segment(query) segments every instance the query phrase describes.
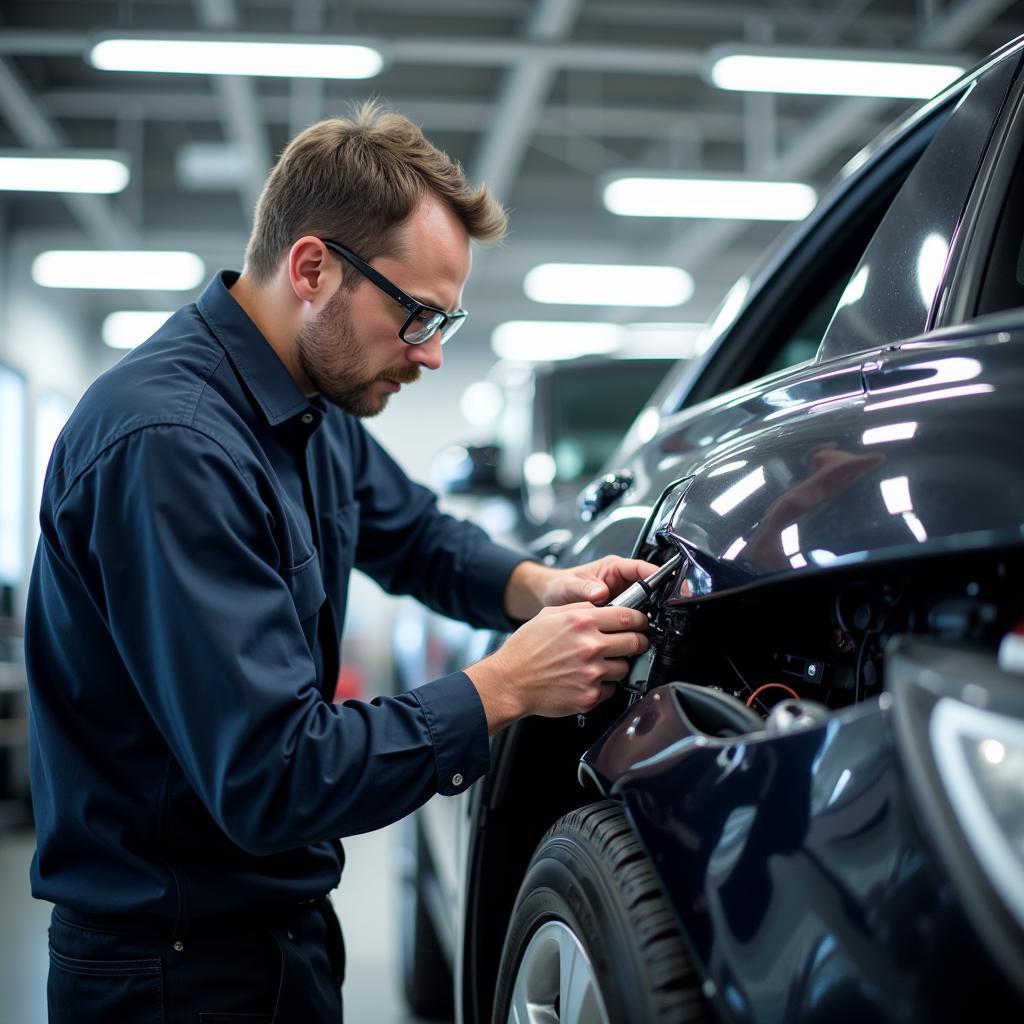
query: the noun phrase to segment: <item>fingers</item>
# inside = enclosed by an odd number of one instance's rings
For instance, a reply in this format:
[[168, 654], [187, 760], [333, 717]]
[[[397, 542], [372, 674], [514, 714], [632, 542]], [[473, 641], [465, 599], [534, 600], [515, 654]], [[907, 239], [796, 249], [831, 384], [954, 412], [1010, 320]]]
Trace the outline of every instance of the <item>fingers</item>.
[[592, 609], [590, 616], [596, 628], [605, 633], [611, 633], [627, 631], [644, 632], [648, 624], [647, 616], [638, 610], [626, 608], [606, 607]]
[[619, 556], [608, 556], [603, 559], [560, 572], [548, 585], [544, 593], [542, 603], [546, 606], [560, 606], [581, 601], [597, 604], [603, 604], [620, 593], [637, 580], [653, 574], [658, 567], [646, 561], [623, 558]]
[[630, 662], [624, 658], [607, 658], [604, 663], [602, 678], [609, 684], [614, 685], [626, 678], [630, 670]]
[[617, 556], [609, 556], [583, 568], [589, 571], [594, 579], [598, 580], [603, 589], [601, 593], [585, 598], [595, 603], [603, 603], [607, 600], [615, 597], [638, 580], [645, 578], [657, 571], [658, 566], [642, 560], [624, 558]]
[[631, 584], [654, 573], [660, 567], [652, 563], [636, 559], [622, 559], [616, 558], [617, 564], [617, 570], [624, 581]]
[[561, 593], [562, 603], [568, 603], [584, 601], [592, 603], [602, 602], [608, 598], [609, 592], [608, 586], [600, 580], [592, 577], [570, 575], [563, 582], [563, 587]]
[[648, 620], [645, 614], [634, 609], [614, 607], [595, 607], [587, 602], [576, 602], [568, 604], [547, 607], [537, 616], [549, 619], [553, 617], [567, 618], [572, 626], [579, 630], [596, 627], [601, 632], [610, 633], [626, 631], [642, 632], [646, 630]]
[[602, 640], [603, 657], [607, 659], [616, 658], [633, 658], [647, 651], [649, 647], [649, 642], [646, 636], [638, 632], [622, 632], [611, 634], [606, 634]]
[[593, 701], [587, 710], [591, 710], [598, 705], [616, 694], [618, 688], [617, 683], [613, 681], [600, 683], [596, 691]]

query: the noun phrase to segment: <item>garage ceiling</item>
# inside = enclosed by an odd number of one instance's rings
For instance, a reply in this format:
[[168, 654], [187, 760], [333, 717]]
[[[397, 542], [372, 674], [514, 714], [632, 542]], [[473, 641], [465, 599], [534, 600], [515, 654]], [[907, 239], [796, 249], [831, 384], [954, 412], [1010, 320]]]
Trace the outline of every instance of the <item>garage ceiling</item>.
[[[487, 180], [512, 210], [512, 233], [503, 249], [481, 254], [465, 300], [473, 316], [458, 343], [476, 373], [494, 361], [488, 345], [492, 328], [506, 319], [701, 320], [734, 280], [780, 229], [777, 224], [617, 218], [600, 201], [599, 179], [620, 168], [785, 175], [823, 188], [844, 163], [910, 103], [906, 101], [755, 95], [721, 91], [706, 83], [700, 72], [709, 47], [725, 43], [847, 47], [965, 55], [971, 62], [1024, 31], [1024, 3], [1001, 0], [798, 0], [695, 2], [688, 0], [207, 0], [3, 0], [0, 25], [0, 147], [118, 148], [129, 153], [133, 174], [127, 190], [114, 197], [9, 196], [1, 202], [12, 260], [22, 260], [44, 246], [179, 247], [194, 249], [214, 268], [239, 265], [255, 196], [273, 159], [295, 131], [368, 95], [380, 96], [421, 124], [433, 141], [463, 162], [473, 178]], [[81, 57], [93, 32], [118, 28], [374, 37], [390, 59], [382, 75], [367, 81], [299, 81], [117, 73], [94, 70]], [[521, 283], [528, 268], [543, 261], [666, 263], [686, 268], [697, 281], [691, 302], [672, 311], [544, 306], [526, 300]], [[97, 319], [114, 308], [177, 305], [181, 296], [82, 295], [82, 312]]]

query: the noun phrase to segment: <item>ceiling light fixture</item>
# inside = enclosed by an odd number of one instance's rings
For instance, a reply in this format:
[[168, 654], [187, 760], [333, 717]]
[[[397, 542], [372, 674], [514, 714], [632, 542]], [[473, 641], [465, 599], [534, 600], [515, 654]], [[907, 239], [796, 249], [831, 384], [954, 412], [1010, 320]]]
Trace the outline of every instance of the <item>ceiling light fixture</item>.
[[326, 79], [363, 79], [376, 76], [384, 65], [379, 51], [369, 45], [349, 43], [325, 43], [321, 41], [282, 41], [264, 37], [212, 37], [208, 34], [162, 36], [124, 34], [99, 39], [92, 46], [88, 55], [90, 63], [101, 70]]
[[899, 55], [880, 55], [854, 50], [802, 50], [798, 48], [777, 48], [769, 51], [730, 47], [714, 47], [708, 53], [706, 77], [719, 88], [738, 91], [924, 99], [932, 97], [963, 74], [966, 65], [953, 60], [910, 61]]
[[604, 355], [621, 359], [678, 359], [691, 357], [703, 325], [694, 323], [644, 323], [621, 325], [597, 322], [520, 320], [502, 323], [492, 334], [492, 349], [500, 358], [517, 362], [539, 362], [554, 361], [590, 355]]
[[129, 170], [125, 161], [109, 153], [74, 151], [33, 152], [0, 150], [0, 191], [18, 191], [105, 194], [117, 193], [125, 188], [129, 180]]
[[633, 323], [624, 326], [620, 345], [615, 355], [620, 358], [666, 358], [673, 359], [690, 358], [695, 354], [697, 343], [705, 328], [704, 323], [682, 322], [676, 323], [666, 322], [662, 323]]
[[684, 304], [693, 295], [694, 285], [692, 277], [685, 271], [675, 267], [653, 266], [550, 263], [534, 267], [524, 278], [524, 291], [529, 298], [539, 303], [615, 306], [670, 307]]
[[133, 349], [155, 333], [172, 314], [171, 311], [119, 311], [110, 314], [104, 319], [101, 330], [101, 335], [105, 344], [116, 349]]
[[31, 271], [33, 281], [42, 287], [128, 290], [189, 290], [200, 284], [205, 275], [205, 264], [195, 253], [181, 251], [54, 250], [41, 253], [33, 260]]
[[618, 175], [604, 187], [603, 198], [605, 207], [614, 214], [625, 216], [781, 221], [800, 221], [810, 213], [818, 200], [814, 188], [800, 182], [634, 175]]
[[519, 320], [500, 324], [492, 334], [491, 349], [499, 358], [522, 362], [540, 362], [564, 360], [589, 355], [609, 355], [620, 345], [621, 329], [618, 325], [585, 322], [541, 321]]

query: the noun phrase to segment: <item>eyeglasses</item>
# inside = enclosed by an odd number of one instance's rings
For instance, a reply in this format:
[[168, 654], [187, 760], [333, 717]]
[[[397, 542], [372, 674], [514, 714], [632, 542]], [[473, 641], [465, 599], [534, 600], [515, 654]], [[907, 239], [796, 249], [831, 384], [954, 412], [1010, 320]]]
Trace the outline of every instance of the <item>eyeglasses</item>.
[[418, 301], [400, 289], [361, 258], [333, 240], [322, 238], [323, 244], [330, 250], [351, 264], [366, 278], [408, 311], [408, 316], [398, 333], [401, 340], [409, 345], [420, 345], [439, 331], [442, 345], [451, 338], [461, 326], [468, 314], [463, 308], [448, 312]]

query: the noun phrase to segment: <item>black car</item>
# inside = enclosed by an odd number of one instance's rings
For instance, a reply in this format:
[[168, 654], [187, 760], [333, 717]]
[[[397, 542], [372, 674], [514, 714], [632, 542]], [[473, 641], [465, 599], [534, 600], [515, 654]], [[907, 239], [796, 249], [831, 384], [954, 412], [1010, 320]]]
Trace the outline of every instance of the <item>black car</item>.
[[609, 475], [584, 493], [581, 524], [557, 556], [564, 566], [619, 552], [677, 566], [645, 601], [652, 643], [617, 696], [583, 719], [525, 719], [493, 739], [491, 772], [458, 800], [433, 800], [418, 818], [419, 859], [409, 902], [416, 928], [406, 959], [407, 990], [418, 1009], [442, 1011], [453, 993], [456, 1019], [468, 1022], [776, 1022], [1018, 1020], [1024, 1007], [1024, 426], [1024, 39], [1007, 46], [882, 138], [752, 276], [729, 294], [705, 357], [672, 376], [626, 435]]

